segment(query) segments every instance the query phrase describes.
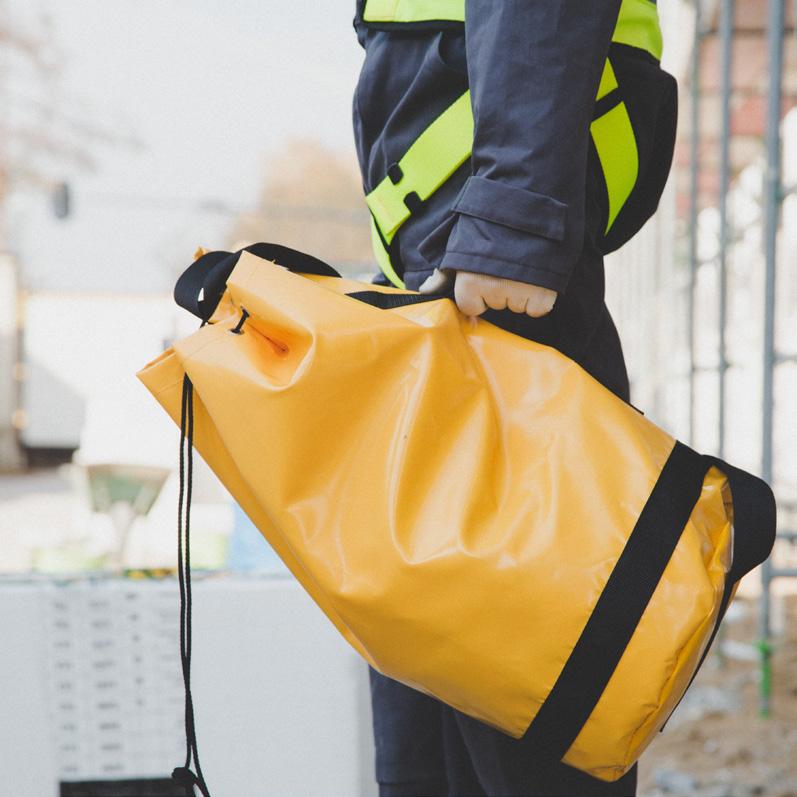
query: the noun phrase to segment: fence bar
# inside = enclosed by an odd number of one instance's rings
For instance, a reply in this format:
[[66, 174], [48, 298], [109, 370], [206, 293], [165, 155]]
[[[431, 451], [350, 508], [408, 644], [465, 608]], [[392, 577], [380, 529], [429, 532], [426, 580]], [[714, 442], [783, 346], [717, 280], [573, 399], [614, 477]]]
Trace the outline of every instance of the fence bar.
[[[775, 293], [778, 220], [779, 222], [781, 177], [780, 127], [783, 60], [784, 0], [768, 0], [768, 55], [769, 77], [767, 103], [767, 125], [765, 137], [766, 163], [763, 189], [764, 199], [763, 240], [765, 263], [765, 292], [763, 358], [762, 456], [761, 465], [762, 477], [771, 484], [773, 479], [773, 432], [775, 341]], [[767, 560], [762, 567], [762, 594], [760, 612], [760, 643], [762, 672], [759, 705], [761, 716], [769, 716], [770, 708], [771, 656], [770, 591], [773, 569], [771, 561]]]
[[797, 577], [797, 568], [780, 568], [778, 569], [773, 569], [771, 572], [771, 578], [779, 578], [784, 577], [793, 578]]
[[687, 329], [689, 350], [689, 437], [690, 445], [695, 445], [695, 422], [696, 360], [695, 297], [698, 262], [698, 207], [699, 185], [699, 130], [700, 81], [701, 77], [700, 62], [700, 55], [702, 36], [701, 0], [695, 0], [695, 19], [693, 44], [691, 58], [691, 81], [690, 90], [691, 100], [690, 179], [689, 234], [689, 268]]
[[720, 10], [721, 109], [719, 204], [718, 290], [719, 294], [718, 337], [718, 457], [725, 458], [725, 430], [728, 363], [726, 341], [727, 315], [727, 257], [729, 242], [728, 205], [728, 196], [730, 177], [731, 97], [732, 88], [731, 75], [734, 17], [735, 4], [734, 0], [722, 0]]

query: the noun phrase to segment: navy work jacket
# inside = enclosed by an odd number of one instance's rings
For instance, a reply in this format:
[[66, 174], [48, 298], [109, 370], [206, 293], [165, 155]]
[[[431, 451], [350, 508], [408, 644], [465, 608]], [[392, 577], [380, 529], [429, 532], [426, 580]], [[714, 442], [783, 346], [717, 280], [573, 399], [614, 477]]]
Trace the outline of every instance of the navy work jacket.
[[383, 179], [390, 164], [398, 160], [426, 127], [469, 87], [475, 124], [472, 157], [400, 229], [399, 250], [406, 286], [414, 289], [433, 267], [456, 268], [522, 281], [565, 292], [583, 246], [589, 131], [599, 82], [619, 12], [620, 0], [585, 2], [581, 0], [466, 0], [465, 24], [429, 26], [414, 30], [386, 30], [364, 22], [359, 9], [353, 24], [366, 55], [354, 97], [353, 115], [356, 146], [366, 194]]

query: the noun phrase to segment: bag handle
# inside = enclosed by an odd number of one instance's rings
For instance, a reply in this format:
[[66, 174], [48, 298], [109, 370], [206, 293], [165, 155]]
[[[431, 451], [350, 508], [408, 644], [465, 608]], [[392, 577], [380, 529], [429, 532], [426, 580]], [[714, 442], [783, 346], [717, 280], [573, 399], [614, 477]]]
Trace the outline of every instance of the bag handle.
[[196, 259], [180, 276], [174, 288], [174, 298], [177, 304], [205, 322], [209, 320], [216, 308], [225, 290], [228, 279], [243, 252], [248, 252], [263, 259], [274, 262], [293, 272], [339, 277], [341, 276], [337, 271], [326, 263], [310, 255], [279, 244], [260, 242], [243, 248], [233, 253], [222, 251], [211, 251]]
[[[224, 293], [228, 279], [243, 252], [248, 252], [260, 258], [276, 263], [292, 272], [325, 276], [342, 277], [332, 266], [317, 258], [284, 245], [261, 242], [242, 248], [236, 252], [216, 251], [208, 252], [196, 259], [179, 277], [174, 289], [174, 298], [177, 304], [199, 318], [204, 323], [210, 319]], [[388, 309], [446, 298], [455, 298], [453, 285], [443, 292], [426, 294], [416, 293], [398, 294], [375, 291], [358, 291], [345, 295], [381, 309]]]
[[380, 309], [391, 309], [404, 306], [418, 304], [438, 300], [442, 298], [454, 298], [454, 288], [452, 284], [448, 289], [442, 292], [430, 293], [389, 293], [377, 291], [360, 291], [346, 294], [349, 298], [353, 298]]
[[704, 456], [709, 465], [715, 466], [727, 477], [733, 501], [733, 522], [734, 532], [732, 565], [727, 574], [728, 580], [735, 582], [759, 565], [768, 557], [774, 545], [776, 533], [776, 503], [772, 489], [764, 480], [715, 457]]

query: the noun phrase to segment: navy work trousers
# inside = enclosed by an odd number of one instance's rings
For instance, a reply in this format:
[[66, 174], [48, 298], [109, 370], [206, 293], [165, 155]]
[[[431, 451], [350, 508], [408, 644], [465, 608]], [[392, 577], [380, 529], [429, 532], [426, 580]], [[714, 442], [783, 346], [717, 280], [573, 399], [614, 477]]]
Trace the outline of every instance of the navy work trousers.
[[562, 763], [540, 766], [524, 746], [524, 740], [516, 740], [430, 697], [386, 677], [371, 669], [370, 674], [379, 797], [528, 797], [539, 795], [543, 797], [628, 797], [636, 794], [637, 765], [618, 781], [611, 783], [600, 781]]

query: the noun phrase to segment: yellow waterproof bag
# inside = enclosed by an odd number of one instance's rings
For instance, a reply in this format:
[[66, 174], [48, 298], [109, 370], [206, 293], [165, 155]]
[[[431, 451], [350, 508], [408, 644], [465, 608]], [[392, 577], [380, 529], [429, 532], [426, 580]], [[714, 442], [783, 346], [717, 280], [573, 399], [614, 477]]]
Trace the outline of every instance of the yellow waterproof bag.
[[529, 755], [564, 762], [605, 781], [616, 780], [632, 765], [666, 721], [702, 661], [740, 577], [766, 558], [774, 543], [775, 511], [772, 492], [761, 480], [679, 443], [557, 351], [460, 313], [450, 297], [424, 295], [345, 279], [317, 259], [276, 245], [260, 244], [236, 254], [213, 252], [199, 257], [181, 278], [175, 291], [178, 302], [207, 323], [141, 370], [138, 376], [178, 424], [190, 408], [193, 444], [323, 611], [364, 659], [381, 671], [521, 740]]

